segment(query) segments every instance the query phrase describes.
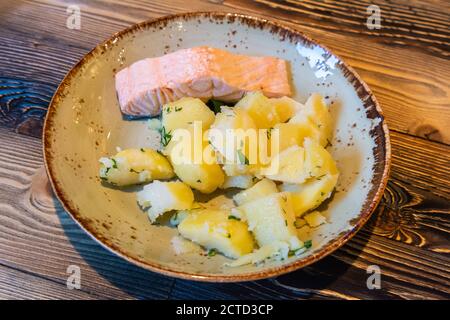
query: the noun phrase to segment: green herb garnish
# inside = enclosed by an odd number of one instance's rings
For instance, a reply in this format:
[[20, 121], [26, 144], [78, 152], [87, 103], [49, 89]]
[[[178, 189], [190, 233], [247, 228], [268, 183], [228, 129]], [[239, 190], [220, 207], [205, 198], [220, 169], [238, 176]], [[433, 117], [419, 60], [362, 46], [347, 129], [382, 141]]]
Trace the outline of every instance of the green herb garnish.
[[172, 137], [171, 131], [167, 132], [164, 126], [162, 126], [161, 133], [161, 142], [164, 147], [166, 147], [169, 143], [171, 141]]
[[274, 128], [269, 128], [270, 129], [267, 129], [266, 133], [268, 141], [271, 137], [271, 132], [273, 129]]
[[145, 149], [144, 148], [140, 148], [141, 153], [142, 152], [145, 152]]
[[289, 250], [288, 253], [288, 257], [294, 256], [301, 248], [298, 248], [294, 250]]
[[215, 256], [217, 254], [217, 250], [213, 248], [213, 249], [208, 250], [207, 256], [208, 255], [210, 257]]
[[240, 221], [241, 219], [240, 218], [233, 215], [229, 215], [228, 218], [230, 220], [235, 220]]
[[207, 103], [207, 105], [214, 113], [215, 114], [219, 113], [220, 111], [221, 106], [223, 106], [227, 104], [223, 102], [218, 100], [210, 99]]
[[112, 163], [113, 161], [113, 166], [112, 167], [116, 169], [118, 168], [116, 160], [113, 158], [111, 158]]
[[312, 240], [308, 240], [304, 242], [304, 246], [307, 250], [308, 249], [312, 247]]
[[241, 149], [240, 149], [238, 150], [237, 151], [238, 157], [240, 164], [249, 165], [249, 161], [246, 156], [242, 153]]

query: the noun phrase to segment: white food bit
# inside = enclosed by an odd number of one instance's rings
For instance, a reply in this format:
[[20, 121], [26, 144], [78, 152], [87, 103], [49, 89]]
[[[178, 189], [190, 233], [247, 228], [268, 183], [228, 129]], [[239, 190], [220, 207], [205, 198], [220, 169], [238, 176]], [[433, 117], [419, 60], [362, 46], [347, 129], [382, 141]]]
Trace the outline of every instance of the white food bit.
[[176, 227], [177, 226], [189, 215], [189, 212], [185, 210], [180, 210], [182, 211], [177, 211], [170, 219], [170, 223], [171, 225]]
[[121, 152], [122, 150], [122, 148], [118, 146], [116, 146], [116, 150], [117, 152]]
[[127, 163], [127, 159], [123, 157], [116, 157], [114, 158], [117, 164], [119, 165], [123, 165]]
[[289, 245], [285, 242], [279, 241], [271, 244], [265, 245], [251, 253], [245, 255], [234, 261], [230, 263], [224, 265], [231, 267], [235, 267], [244, 265], [249, 264], [258, 264], [263, 262], [267, 259], [273, 258], [274, 260], [278, 260], [287, 259], [289, 252]]
[[184, 202], [180, 199], [178, 194], [174, 193], [170, 187], [170, 182], [161, 182], [157, 180], [153, 182], [144, 186], [143, 190], [137, 193], [137, 200], [139, 204], [144, 208], [151, 206], [147, 211], [149, 217], [152, 223], [161, 215], [165, 212], [173, 210], [178, 210], [189, 209], [192, 205], [192, 203]]
[[175, 236], [171, 239], [171, 243], [173, 250], [174, 250], [176, 255], [184, 254], [199, 251], [201, 250], [199, 246], [194, 243], [183, 238], [179, 236]]
[[162, 126], [162, 124], [161, 120], [156, 118], [153, 118], [148, 120], [148, 128], [152, 130], [160, 130]]
[[304, 216], [304, 218], [310, 227], [317, 227], [327, 222], [325, 217], [317, 211], [314, 211]]
[[144, 182], [148, 180], [150, 180], [150, 178], [151, 176], [149, 171], [148, 170], [144, 170], [139, 173], [139, 177], [138, 178], [140, 182]]
[[105, 157], [101, 157], [99, 160], [99, 162], [103, 164], [106, 168], [110, 168], [113, 167], [114, 163], [113, 162], [110, 158]]

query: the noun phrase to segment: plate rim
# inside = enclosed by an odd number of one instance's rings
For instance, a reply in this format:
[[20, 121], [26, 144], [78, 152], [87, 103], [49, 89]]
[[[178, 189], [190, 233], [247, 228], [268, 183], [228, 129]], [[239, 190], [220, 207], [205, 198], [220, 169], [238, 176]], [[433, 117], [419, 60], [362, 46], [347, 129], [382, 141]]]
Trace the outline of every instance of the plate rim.
[[[237, 282], [258, 280], [282, 275], [307, 266], [329, 255], [344, 245], [358, 232], [369, 219], [381, 200], [388, 181], [391, 163], [391, 147], [388, 127], [379, 103], [369, 87], [361, 78], [353, 68], [331, 50], [298, 30], [284, 24], [254, 15], [214, 11], [194, 11], [174, 14], [146, 20], [132, 25], [114, 34], [96, 46], [81, 58], [67, 73], [57, 88], [49, 104], [44, 122], [42, 134], [42, 145], [45, 168], [54, 194], [70, 217], [94, 240], [109, 251], [121, 257], [127, 261], [148, 270], [169, 276], [183, 279], [207, 282]], [[207, 18], [227, 20], [232, 22], [236, 19], [253, 27], [269, 27], [277, 32], [284, 31], [290, 36], [298, 37], [322, 48], [339, 59], [340, 65], [352, 75], [358, 84], [362, 86], [375, 108], [376, 116], [380, 118], [383, 139], [381, 144], [385, 157], [381, 160], [384, 164], [380, 182], [372, 199], [368, 196], [364, 201], [370, 201], [370, 205], [359, 213], [352, 221], [356, 221], [351, 228], [342, 232], [322, 247], [319, 251], [304, 258], [295, 260], [287, 264], [258, 271], [239, 274], [218, 274], [196, 273], [174, 270], [169, 267], [130, 256], [119, 247], [100, 235], [81, 219], [78, 211], [66, 197], [58, 184], [53, 171], [49, 145], [52, 117], [59, 101], [64, 98], [64, 89], [77, 72], [90, 58], [94, 57], [94, 53], [111, 43], [117, 38], [149, 29], [156, 26], [169, 23], [178, 19]]]

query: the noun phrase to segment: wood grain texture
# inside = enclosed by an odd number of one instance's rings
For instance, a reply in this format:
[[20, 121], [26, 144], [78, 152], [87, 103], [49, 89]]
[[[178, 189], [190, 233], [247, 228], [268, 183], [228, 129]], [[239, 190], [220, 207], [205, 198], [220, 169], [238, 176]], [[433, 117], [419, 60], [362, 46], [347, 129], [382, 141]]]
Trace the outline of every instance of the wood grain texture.
[[[80, 5], [82, 12], [82, 30], [66, 29], [67, 2], [62, 0], [16, 1], [0, 1], [0, 174], [0, 298], [27, 299], [77, 298], [82, 299], [213, 299], [291, 299], [450, 299], [450, 146], [450, 132], [447, 127], [450, 122], [449, 4], [444, 1], [401, 0], [389, 1], [273, 1], [269, 0], [181, 1], [144, 1], [140, 0], [70, 1]], [[326, 45], [352, 65], [373, 90], [380, 101], [391, 130], [393, 161], [391, 177], [382, 202], [366, 226], [346, 245], [332, 255], [305, 269], [272, 279], [238, 284], [211, 284], [172, 279], [135, 267], [105, 250], [81, 230], [62, 209], [52, 194], [42, 166], [41, 141], [33, 136], [39, 136], [42, 117], [52, 94], [67, 71], [88, 51], [103, 39], [133, 23], [172, 13], [197, 10], [216, 10], [255, 14], [277, 20], [299, 29]], [[366, 8], [369, 3], [379, 5], [382, 11], [382, 30], [368, 30], [365, 26]], [[382, 268], [382, 290], [367, 290], [367, 267], [374, 264]], [[71, 263], [80, 266], [82, 275], [81, 290], [66, 289], [67, 268]]]
[[[450, 163], [449, 147], [435, 143], [431, 145], [439, 156], [433, 158], [423, 158], [420, 148], [413, 149], [411, 145], [422, 146], [431, 144], [421, 139], [394, 133], [392, 139], [397, 151], [394, 156], [392, 177], [382, 203], [368, 224], [345, 246], [332, 255], [305, 269], [273, 279], [237, 284], [207, 284], [169, 278], [136, 267], [113, 255], [89, 238], [64, 212], [52, 194], [42, 166], [40, 139], [10, 133], [6, 127], [0, 130], [0, 163], [7, 164], [0, 167], [0, 281], [14, 270], [23, 270], [37, 281], [49, 281], [47, 295], [35, 298], [72, 298], [75, 292], [64, 289], [67, 276], [66, 269], [71, 263], [80, 266], [82, 277], [82, 288], [77, 298], [152, 299], [213, 299], [245, 299], [321, 299], [428, 298], [443, 299], [450, 298], [450, 282], [449, 233], [448, 216], [450, 212], [445, 188], [428, 189], [426, 185], [433, 181], [443, 181], [450, 178], [444, 167]], [[366, 268], [374, 263], [382, 268], [382, 290], [368, 290], [366, 286]], [[437, 167], [435, 171], [424, 174], [404, 174], [404, 162], [416, 163], [408, 170], [415, 171], [427, 163]], [[10, 298], [19, 297], [18, 289], [12, 290]], [[7, 296], [9, 288], [1, 293]]]

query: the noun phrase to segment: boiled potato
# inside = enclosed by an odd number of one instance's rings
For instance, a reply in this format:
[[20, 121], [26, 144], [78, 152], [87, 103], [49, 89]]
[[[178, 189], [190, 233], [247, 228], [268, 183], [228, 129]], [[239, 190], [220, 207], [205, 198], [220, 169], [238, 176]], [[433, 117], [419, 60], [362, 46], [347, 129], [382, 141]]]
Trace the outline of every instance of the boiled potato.
[[206, 104], [201, 99], [189, 97], [184, 97], [174, 102], [164, 105], [162, 109], [162, 125], [165, 129], [166, 132], [171, 132], [176, 129], [185, 128], [194, 123], [194, 121], [201, 121], [203, 130], [208, 129], [214, 121], [215, 117], [214, 112], [210, 110]]
[[250, 175], [252, 169], [249, 165], [241, 164], [227, 163], [222, 166], [224, 172], [227, 177], [233, 177], [246, 175]]
[[230, 218], [231, 214], [229, 210], [224, 210], [205, 209], [201, 210], [196, 210], [188, 215], [178, 226], [178, 231], [184, 237], [210, 250], [216, 250], [231, 258], [238, 258], [253, 251], [254, 247], [254, 241], [246, 223]]
[[335, 162], [331, 155], [327, 150], [314, 140], [307, 137], [304, 141], [305, 156], [304, 167], [305, 173], [308, 178], [317, 177], [327, 174], [331, 174], [333, 175], [339, 173]]
[[145, 183], [157, 179], [169, 179], [174, 177], [174, 172], [168, 160], [162, 155], [152, 149], [142, 148], [140, 149], [128, 149], [118, 152], [115, 156], [108, 158], [104, 157], [99, 160], [101, 162], [100, 171], [100, 178], [104, 181], [119, 186], [124, 186]]
[[261, 198], [245, 203], [237, 208], [243, 213], [249, 226], [249, 230], [254, 234], [257, 243], [260, 247], [271, 244], [278, 241], [288, 242], [293, 250], [299, 248], [303, 245], [296, 235], [296, 230], [294, 226], [295, 217], [289, 193], [275, 193]]
[[328, 145], [331, 138], [332, 130], [332, 119], [327, 107], [325, 104], [323, 99], [320, 94], [315, 93], [310, 96], [306, 103], [304, 108], [299, 109], [293, 117], [288, 122], [288, 123], [300, 125], [308, 136], [318, 141], [323, 146]]
[[305, 154], [304, 148], [294, 145], [275, 155], [270, 162], [269, 166], [262, 168], [258, 171], [260, 175], [264, 176], [272, 180], [294, 183], [303, 183], [306, 179], [304, 164]]
[[[268, 135], [268, 155], [274, 155], [292, 146], [302, 146], [305, 137], [309, 136], [309, 132], [299, 125], [290, 123], [281, 123], [275, 125]], [[278, 138], [278, 144], [276, 141], [272, 141]], [[273, 142], [273, 147], [270, 146]]]
[[280, 122], [283, 123], [287, 121], [294, 116], [296, 112], [304, 107], [302, 104], [286, 96], [279, 98], [273, 98], [269, 99], [276, 112], [278, 115]]
[[302, 185], [294, 184], [282, 184], [280, 188], [283, 191], [291, 191], [293, 208], [296, 216], [302, 216], [306, 212], [315, 208], [330, 196], [338, 180], [338, 174], [325, 174], [327, 175], [312, 178]]
[[325, 217], [319, 212], [318, 211], [314, 211], [310, 213], [309, 213], [304, 216], [304, 219], [310, 227], [317, 227], [327, 222]]
[[216, 119], [208, 133], [208, 139], [211, 146], [217, 153], [224, 165], [224, 171], [229, 176], [245, 175], [249, 173], [251, 167], [257, 166], [258, 160], [258, 133], [254, 122], [247, 112], [242, 109], [235, 109], [227, 107], [222, 107], [221, 112], [216, 115]]
[[223, 184], [220, 188], [224, 189], [231, 188], [235, 188], [246, 189], [252, 187], [257, 179], [257, 178], [251, 175], [239, 175], [235, 176], [226, 176]]
[[214, 191], [223, 184], [225, 176], [221, 168], [217, 163], [213, 152], [207, 142], [200, 133], [195, 132], [195, 126], [188, 126], [183, 132], [187, 135], [180, 135], [180, 139], [177, 138], [178, 129], [174, 131], [173, 137], [164, 152], [168, 155], [176, 175], [184, 182], [193, 188], [203, 193], [207, 194]]
[[255, 123], [258, 128], [265, 128], [267, 129], [272, 127], [276, 124], [281, 122], [280, 118], [275, 107], [268, 98], [264, 96], [261, 92], [253, 92], [245, 95], [235, 106], [235, 108], [240, 108], [245, 110], [251, 116]]
[[173, 182], [165, 182], [155, 181], [144, 186], [143, 190], [137, 193], [137, 200], [140, 206], [144, 208], [149, 208], [147, 212], [151, 222], [155, 222], [158, 217], [167, 211], [176, 210], [186, 210], [192, 208], [194, 201], [194, 196], [190, 187], [182, 182], [177, 181]]
[[238, 206], [240, 206], [246, 203], [269, 195], [278, 192], [276, 184], [272, 181], [267, 179], [263, 179], [250, 188], [242, 191], [237, 194], [233, 196], [233, 200], [235, 201]]

